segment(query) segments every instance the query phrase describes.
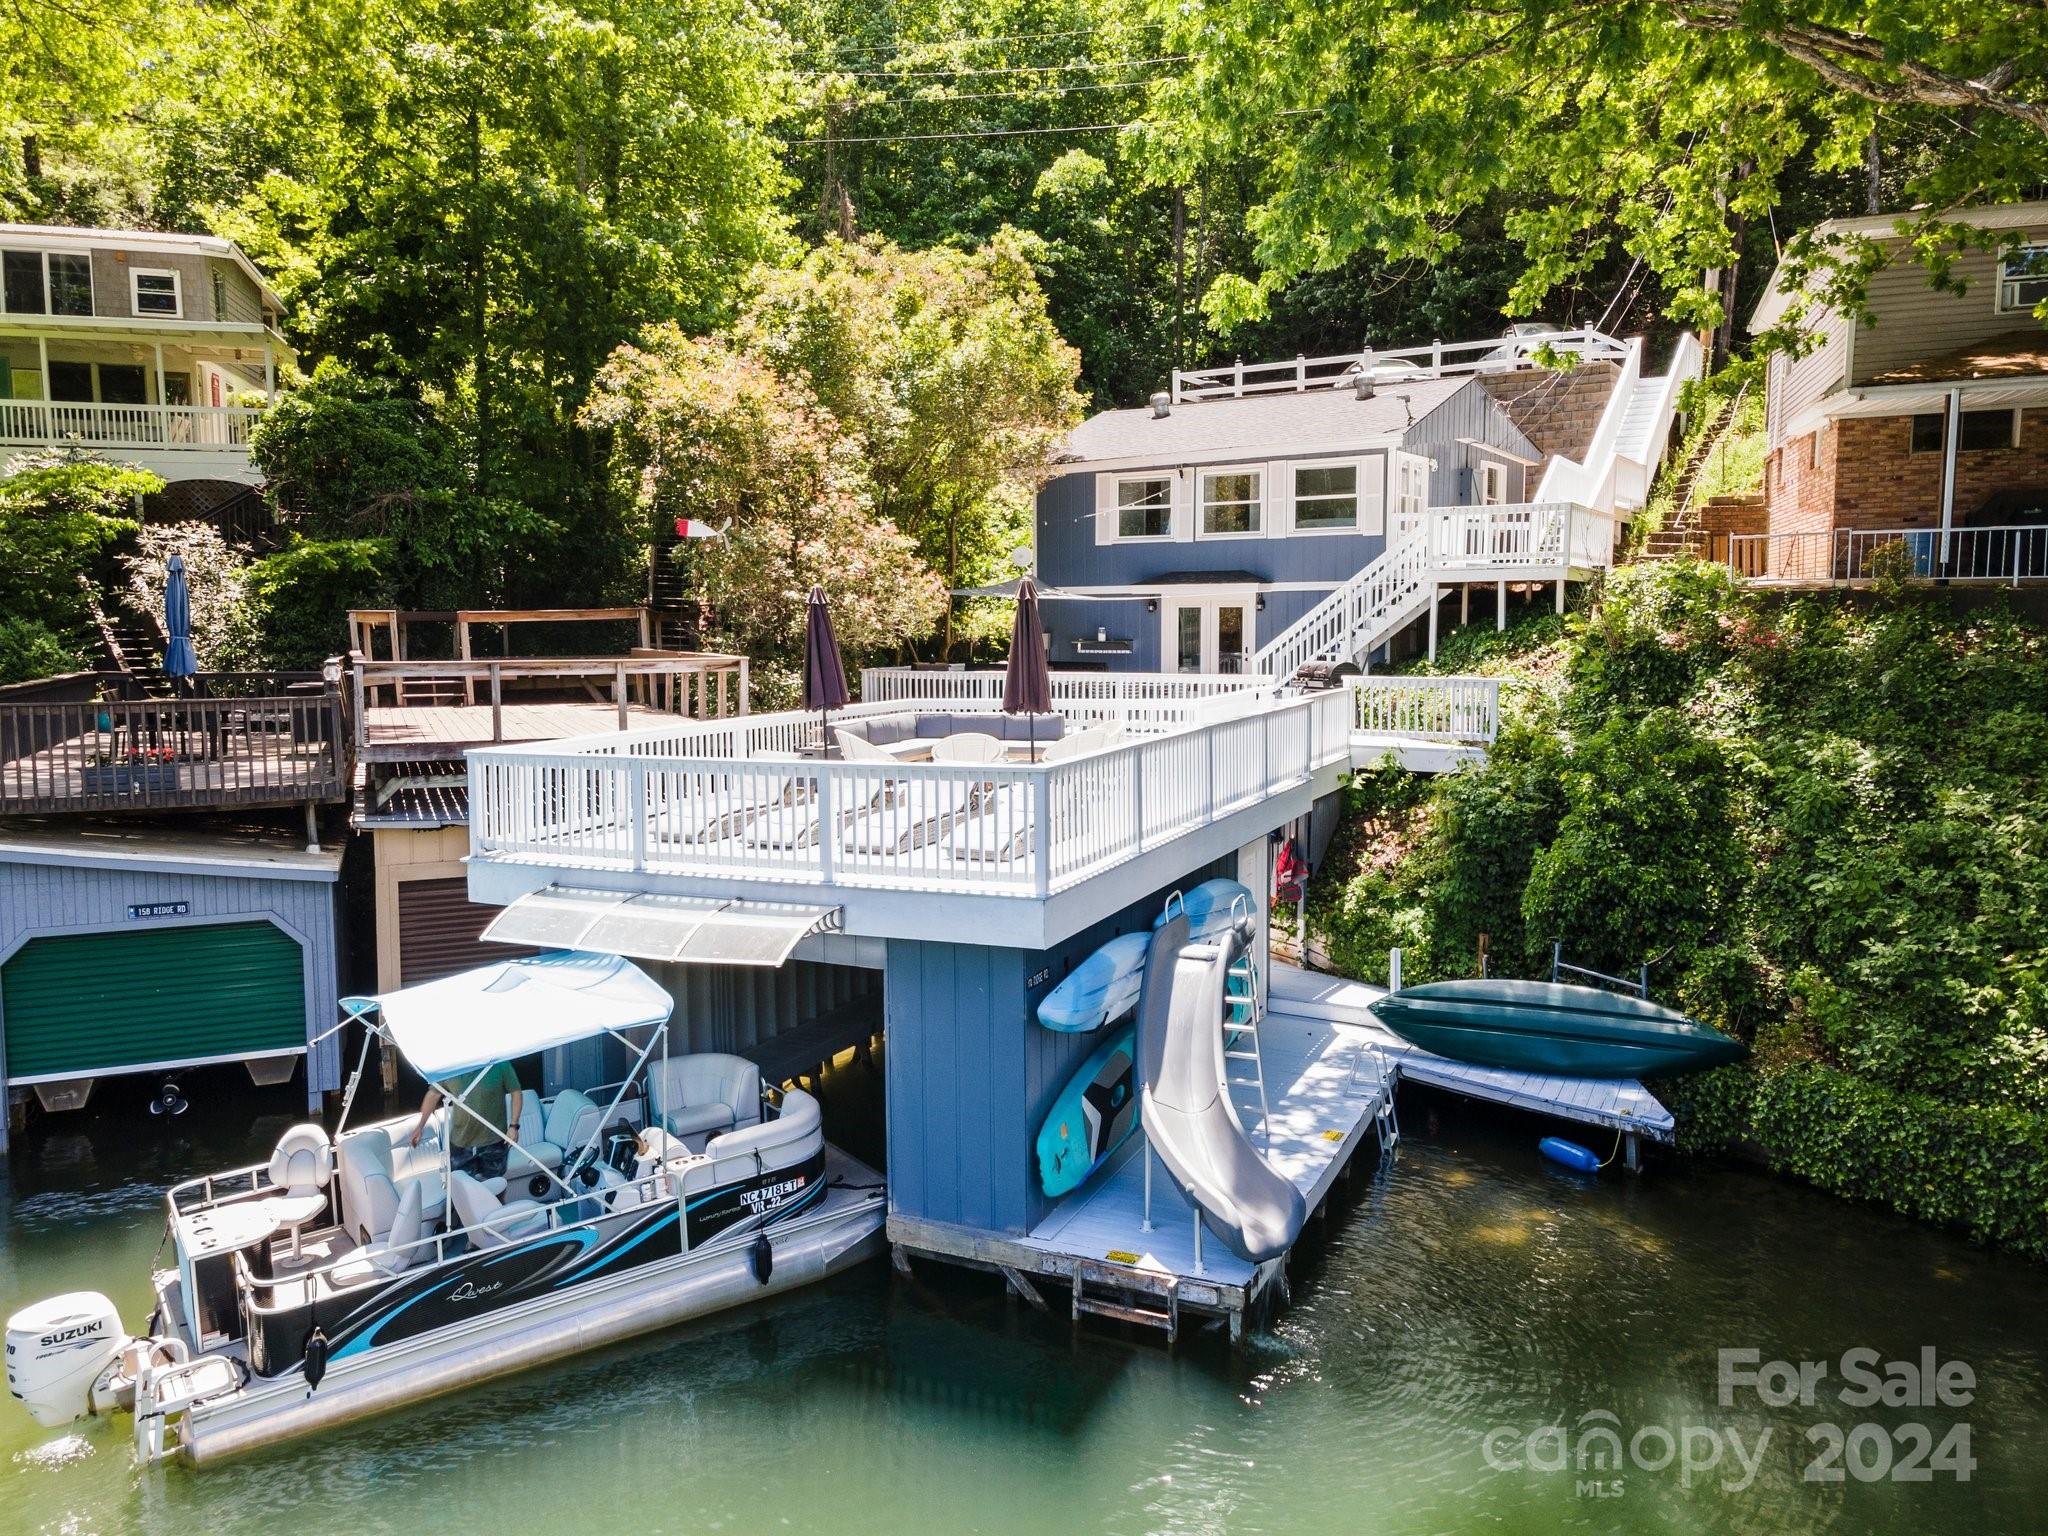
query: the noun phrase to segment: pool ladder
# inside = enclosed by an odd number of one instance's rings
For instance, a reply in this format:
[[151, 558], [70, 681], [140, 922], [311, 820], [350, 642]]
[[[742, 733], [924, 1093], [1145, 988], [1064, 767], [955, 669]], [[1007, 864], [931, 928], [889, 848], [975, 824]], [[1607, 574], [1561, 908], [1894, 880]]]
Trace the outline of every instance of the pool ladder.
[[[1260, 988], [1257, 968], [1249, 957], [1242, 957], [1229, 967], [1226, 991], [1226, 1017], [1222, 1025], [1225, 1090], [1256, 1090], [1259, 1106], [1259, 1124], [1262, 1136], [1270, 1145], [1270, 1111], [1264, 1075], [1260, 1031], [1263, 1011], [1259, 999]], [[1249, 1074], [1232, 1075], [1232, 1062], [1249, 1064]]]

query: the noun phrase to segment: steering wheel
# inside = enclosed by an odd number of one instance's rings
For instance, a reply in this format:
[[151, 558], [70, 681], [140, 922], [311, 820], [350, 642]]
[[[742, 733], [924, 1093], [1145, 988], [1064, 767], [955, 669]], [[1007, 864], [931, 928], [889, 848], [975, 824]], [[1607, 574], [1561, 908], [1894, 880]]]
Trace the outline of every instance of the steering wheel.
[[601, 1179], [596, 1167], [601, 1159], [599, 1149], [593, 1146], [588, 1148], [563, 1169], [562, 1179], [565, 1184], [580, 1184], [583, 1189], [588, 1190], [596, 1188]]

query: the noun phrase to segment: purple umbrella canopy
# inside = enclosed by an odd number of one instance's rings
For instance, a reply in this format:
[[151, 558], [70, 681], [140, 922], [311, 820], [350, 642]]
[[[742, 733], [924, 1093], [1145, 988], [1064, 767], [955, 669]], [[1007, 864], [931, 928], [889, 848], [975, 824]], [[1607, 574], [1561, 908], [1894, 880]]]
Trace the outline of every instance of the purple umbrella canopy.
[[822, 585], [813, 585], [807, 604], [804, 679], [804, 707], [825, 712], [848, 705], [849, 695], [843, 664]]
[[[1052, 711], [1051, 684], [1035, 582], [1027, 576], [1018, 587], [1012, 641], [1005, 676], [1003, 698], [1003, 712], [1034, 716]], [[1035, 720], [1031, 734], [1032, 757], [1035, 762]]]

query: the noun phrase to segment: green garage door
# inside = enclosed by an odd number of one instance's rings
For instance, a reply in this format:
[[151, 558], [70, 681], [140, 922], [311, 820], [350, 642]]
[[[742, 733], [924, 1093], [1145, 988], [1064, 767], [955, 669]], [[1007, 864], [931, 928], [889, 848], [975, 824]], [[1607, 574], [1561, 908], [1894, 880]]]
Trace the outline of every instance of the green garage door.
[[6, 1076], [13, 1080], [58, 1076], [85, 1076], [214, 1057], [237, 1057], [305, 1047], [304, 985], [301, 950], [298, 943], [267, 921], [214, 926], [186, 926], [41, 938], [29, 941], [0, 969], [0, 1002], [4, 1002]]

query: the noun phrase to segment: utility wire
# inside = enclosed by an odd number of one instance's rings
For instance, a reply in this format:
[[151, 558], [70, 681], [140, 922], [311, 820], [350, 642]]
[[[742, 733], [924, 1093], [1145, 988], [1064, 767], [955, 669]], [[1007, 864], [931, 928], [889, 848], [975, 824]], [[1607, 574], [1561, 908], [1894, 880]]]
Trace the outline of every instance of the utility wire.
[[894, 79], [987, 75], [1014, 75], [1107, 70], [1186, 61], [1192, 58], [1192, 54], [1173, 54], [1147, 58], [997, 67], [962, 67], [926, 70], [812, 70], [783, 72], [784, 78], [815, 78], [835, 76]]
[[[1047, 41], [1092, 36], [1128, 28], [1156, 28], [1164, 25], [1159, 20], [1120, 23], [1113, 27], [1108, 26], [1035, 33], [1002, 35], [966, 35], [930, 40], [902, 39], [886, 44], [868, 45], [832, 50], [843, 56], [883, 54], [972, 47], [1023, 42]], [[832, 49], [828, 43], [821, 49]]]
[[931, 96], [892, 96], [852, 104], [856, 109], [863, 111], [882, 106], [904, 106], [947, 105], [951, 103], [997, 100], [1031, 100], [1049, 96], [1137, 88], [1156, 83], [1151, 79], [1112, 82], [1098, 82], [1025, 91], [1003, 91]]
[[[851, 137], [835, 136], [781, 141], [786, 148], [814, 146], [914, 142], [1055, 135], [1103, 131], [1121, 131], [1143, 126], [1143, 120], [1079, 125], [856, 136]], [[1322, 108], [1304, 108], [1273, 114], [1273, 120], [1321, 114]]]

